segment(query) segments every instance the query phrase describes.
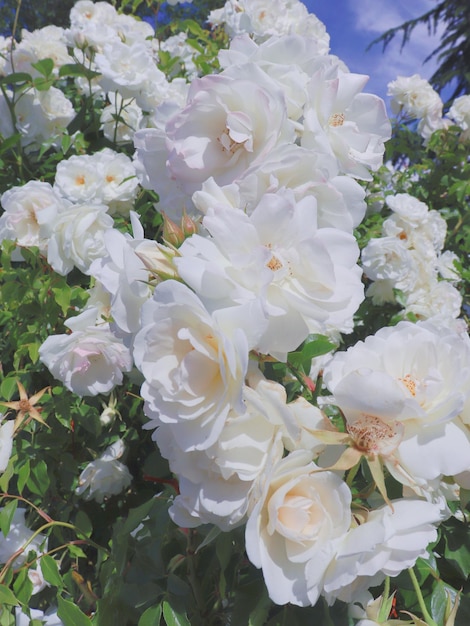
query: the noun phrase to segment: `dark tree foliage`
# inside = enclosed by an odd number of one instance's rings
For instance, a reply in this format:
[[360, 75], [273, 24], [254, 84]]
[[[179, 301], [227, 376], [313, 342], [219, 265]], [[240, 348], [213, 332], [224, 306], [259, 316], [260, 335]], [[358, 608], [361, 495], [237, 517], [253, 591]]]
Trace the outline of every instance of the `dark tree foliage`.
[[0, 32], [4, 35], [9, 35], [13, 32], [17, 8], [19, 5], [18, 22], [16, 31], [17, 37], [22, 28], [32, 31], [50, 24], [65, 27], [69, 26], [69, 13], [76, 0], [4, 0], [0, 2]]
[[438, 68], [431, 77], [430, 82], [439, 93], [448, 86], [452, 89], [451, 100], [460, 95], [470, 93], [470, 0], [444, 0], [437, 3], [436, 7], [419, 17], [408, 21], [397, 27], [388, 30], [371, 44], [382, 42], [384, 50], [396, 35], [402, 34], [402, 49], [410, 39], [414, 28], [419, 24], [426, 24], [430, 34], [435, 32], [440, 23], [444, 24], [445, 28], [440, 40], [439, 46], [426, 58], [425, 62], [433, 58], [438, 61]]
[[[18, 20], [16, 31], [17, 37], [22, 28], [32, 31], [50, 24], [65, 27], [69, 27], [69, 12], [77, 0], [0, 0], [0, 34], [11, 35], [15, 27], [15, 17], [19, 5]], [[225, 0], [193, 0], [192, 4], [186, 3], [172, 7], [165, 2], [159, 2], [155, 0], [106, 0], [118, 9], [122, 8], [125, 13], [135, 9], [134, 13], [143, 19], [149, 20], [155, 27], [164, 26], [177, 18], [190, 18], [204, 25], [210, 10], [223, 6]]]

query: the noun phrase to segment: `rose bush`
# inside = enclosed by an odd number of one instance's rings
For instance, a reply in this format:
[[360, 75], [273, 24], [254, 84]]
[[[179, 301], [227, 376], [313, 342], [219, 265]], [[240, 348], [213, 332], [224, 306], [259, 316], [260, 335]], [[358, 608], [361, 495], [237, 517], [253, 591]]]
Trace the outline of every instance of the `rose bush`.
[[0, 203], [1, 306], [0, 433], [0, 626], [49, 624], [115, 626], [253, 624], [400, 624], [407, 615], [419, 626], [466, 626], [470, 609], [465, 585], [470, 569], [467, 529], [470, 456], [468, 298], [468, 102], [460, 97], [446, 110], [438, 95], [419, 76], [399, 77], [389, 86], [398, 118], [391, 126], [383, 100], [364, 91], [368, 76], [354, 73], [330, 51], [326, 27], [297, 0], [229, 0], [211, 12], [205, 29], [191, 19], [153, 26], [133, 15], [144, 3], [76, 1], [67, 30], [51, 26], [0, 41]]

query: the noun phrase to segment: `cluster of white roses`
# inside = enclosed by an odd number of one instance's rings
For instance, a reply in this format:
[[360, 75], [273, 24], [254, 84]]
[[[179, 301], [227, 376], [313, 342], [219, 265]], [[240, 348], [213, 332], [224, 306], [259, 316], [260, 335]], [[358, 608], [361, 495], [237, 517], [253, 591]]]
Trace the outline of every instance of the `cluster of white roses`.
[[[69, 64], [80, 63], [90, 72], [100, 74], [91, 79], [82, 76], [75, 77], [75, 83], [80, 92], [93, 95], [94, 99], [102, 103], [101, 127], [108, 140], [120, 143], [131, 140], [136, 129], [146, 127], [156, 108], [168, 99], [183, 103], [188, 85], [185, 80], [168, 78], [157, 67], [159, 44], [151, 25], [127, 15], [118, 13], [110, 3], [79, 0], [72, 9], [70, 15], [70, 28], [66, 29], [55, 26], [47, 26], [31, 33], [22, 29], [20, 43], [4, 37], [0, 38], [0, 76], [16, 73], [26, 73], [36, 79], [41, 74], [33, 65], [46, 58], [53, 61], [53, 77], [62, 77], [61, 68], [66, 68]], [[24, 146], [34, 149], [43, 144], [60, 147], [62, 137], [76, 114], [72, 103], [60, 88], [60, 79], [56, 86], [44, 88], [29, 87], [18, 96], [7, 90], [0, 94], [0, 133], [6, 138], [19, 131]], [[192, 72], [192, 58], [196, 52], [189, 46], [182, 44], [180, 36], [168, 38], [164, 48], [188, 65], [188, 73]]]
[[[136, 149], [134, 165], [108, 150], [86, 157], [73, 157], [58, 166], [54, 188], [36, 181], [3, 194], [2, 237], [40, 247], [54, 269], [63, 275], [75, 267], [96, 280], [86, 310], [66, 322], [72, 333], [47, 338], [39, 355], [55, 377], [80, 396], [109, 392], [135, 364], [143, 376], [142, 395], [153, 436], [179, 482], [180, 492], [170, 508], [172, 519], [183, 528], [210, 522], [225, 531], [245, 523], [248, 558], [261, 569], [271, 598], [278, 604], [314, 605], [322, 594], [331, 605], [336, 599], [350, 602], [362, 591], [413, 565], [436, 537], [436, 525], [449, 514], [444, 499], [468, 479], [470, 452], [470, 343], [467, 337], [431, 322], [400, 323], [331, 358], [323, 373], [330, 399], [344, 414], [347, 432], [338, 433], [321, 409], [300, 398], [287, 403], [285, 387], [264, 377], [260, 364], [265, 358], [282, 361], [314, 332], [334, 339], [353, 330], [353, 317], [364, 297], [358, 245], [352, 232], [366, 214], [365, 192], [358, 180], [368, 180], [381, 163], [390, 128], [382, 99], [362, 91], [369, 77], [352, 73], [337, 57], [329, 55], [326, 28], [297, 0], [230, 0], [209, 19], [224, 26], [231, 38], [230, 47], [219, 54], [221, 73], [172, 82], [156, 67], [158, 48], [146, 25], [118, 15], [108, 3], [79, 0], [71, 13], [72, 28], [63, 35], [99, 75], [91, 81], [95, 95], [128, 112]], [[387, 247], [374, 254], [372, 241], [362, 258], [368, 276], [415, 295], [430, 286], [437, 270], [452, 264], [441, 254], [445, 229], [439, 217], [408, 197], [395, 196], [387, 201], [395, 214], [385, 223]], [[143, 186], [159, 194], [158, 209], [181, 221], [182, 244], [177, 248], [147, 240], [137, 215], [131, 212], [133, 237], [115, 229], [112, 213], [128, 211], [136, 193], [131, 164]], [[386, 503], [377, 507], [373, 497], [358, 509], [342, 473], [365, 457]], [[131, 480], [119, 463], [110, 473], [100, 465], [117, 459], [116, 447], [85, 473], [79, 490], [116, 493], [116, 487], [93, 488], [94, 475], [118, 475], [119, 490]], [[408, 497], [388, 502], [382, 466], [403, 486]], [[128, 137], [119, 121], [119, 138]]]
[[451, 125], [460, 126], [464, 132], [470, 128], [470, 95], [464, 95], [456, 98], [447, 112], [447, 116], [443, 116], [443, 103], [439, 95], [426, 79], [422, 78], [417, 74], [408, 77], [400, 76], [394, 81], [390, 82], [388, 86], [388, 94], [392, 99], [391, 104], [393, 112], [398, 115], [403, 114], [406, 118], [419, 121], [417, 130], [426, 142], [436, 130], [447, 128]]
[[457, 258], [452, 251], [443, 251], [447, 228], [445, 221], [436, 210], [429, 210], [427, 205], [406, 193], [386, 196], [386, 203], [392, 214], [383, 223], [381, 237], [371, 238], [362, 252], [362, 266], [367, 277], [373, 282], [368, 288], [366, 293], [375, 303], [396, 302], [396, 289], [401, 292], [405, 314], [411, 313], [420, 319], [440, 317], [444, 325], [452, 325], [455, 319], [459, 317], [462, 305], [462, 297], [454, 285], [460, 279], [454, 264]]

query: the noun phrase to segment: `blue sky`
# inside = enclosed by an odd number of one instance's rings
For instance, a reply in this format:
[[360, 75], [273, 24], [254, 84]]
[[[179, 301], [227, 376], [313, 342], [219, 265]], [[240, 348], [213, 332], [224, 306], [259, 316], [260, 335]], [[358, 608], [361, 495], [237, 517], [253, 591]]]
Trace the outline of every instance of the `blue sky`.
[[382, 55], [382, 45], [374, 45], [371, 50], [365, 52], [368, 44], [388, 29], [412, 18], [417, 17], [436, 6], [436, 0], [303, 0], [309, 11], [317, 16], [325, 25], [330, 36], [331, 53], [338, 55], [348, 66], [351, 71], [369, 75], [370, 79], [365, 91], [375, 93], [388, 101], [386, 94], [387, 84], [398, 75], [409, 76], [417, 73], [426, 79], [431, 76], [436, 66], [434, 62], [430, 61], [423, 65], [424, 59], [436, 48], [439, 41], [439, 34], [430, 36], [425, 26], [420, 26], [415, 29], [411, 40], [400, 53], [401, 38], [396, 38]]

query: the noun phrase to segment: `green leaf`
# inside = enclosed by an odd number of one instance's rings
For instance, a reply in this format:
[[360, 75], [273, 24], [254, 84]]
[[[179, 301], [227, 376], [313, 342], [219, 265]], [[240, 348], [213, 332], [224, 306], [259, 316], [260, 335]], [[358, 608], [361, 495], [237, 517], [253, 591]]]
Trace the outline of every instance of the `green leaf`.
[[307, 343], [303, 346], [301, 350], [289, 353], [288, 357], [288, 361], [297, 366], [309, 364], [313, 358], [326, 354], [338, 347], [330, 341], [326, 336], [320, 335], [310, 335]]
[[216, 543], [216, 555], [222, 571], [224, 571], [228, 565], [230, 561], [231, 557], [233, 553], [233, 540], [232, 536], [228, 533], [221, 533], [218, 537]]
[[40, 562], [41, 570], [46, 581], [47, 582], [54, 586], [61, 588], [63, 587], [63, 581], [59, 571], [59, 568], [56, 560], [49, 555], [45, 554], [40, 558]]
[[11, 605], [18, 605], [19, 602], [12, 591], [6, 586], [0, 583], [0, 606], [4, 604]]
[[64, 624], [64, 626], [90, 626], [91, 622], [89, 618], [72, 602], [64, 599], [59, 595], [57, 598], [58, 602], [58, 609], [57, 614]]
[[71, 288], [65, 283], [58, 288], [52, 288], [55, 300], [61, 308], [64, 315], [67, 315], [70, 307], [72, 292]]
[[29, 73], [18, 72], [16, 73], [12, 73], [4, 77], [0, 77], [0, 85], [9, 85], [22, 84], [26, 82], [32, 82], [32, 77]]
[[50, 482], [48, 474], [47, 465], [43, 459], [41, 459], [31, 467], [31, 471], [30, 476], [27, 482], [28, 488], [34, 493], [38, 495], [43, 496], [46, 492], [49, 486]]
[[69, 546], [68, 544], [68, 551], [71, 557], [76, 558], [87, 558], [87, 556], [83, 550], [80, 546], [74, 544], [70, 544]]
[[83, 510], [79, 510], [76, 517], [75, 522], [75, 526], [82, 532], [85, 537], [90, 537], [93, 531], [93, 526], [91, 521], [87, 514]]
[[33, 364], [37, 363], [39, 356], [39, 349], [41, 345], [42, 342], [38, 341], [34, 342], [26, 344], [26, 345], [30, 359]]
[[20, 602], [27, 606], [28, 606], [33, 590], [33, 584], [31, 580], [28, 575], [28, 569], [23, 567], [19, 572], [14, 581], [13, 588], [15, 595]]
[[144, 611], [138, 622], [138, 626], [156, 626], [160, 624], [161, 617], [162, 613], [162, 608], [161, 604], [156, 606], [150, 607]]
[[442, 525], [446, 543], [444, 553], [446, 559], [462, 576], [466, 580], [470, 573], [470, 537], [467, 525], [460, 522], [452, 517], [449, 521]]
[[433, 554], [429, 554], [429, 559], [418, 558], [414, 568], [419, 584], [422, 585], [432, 572], [434, 573], [437, 579], [438, 575], [436, 563], [436, 559]]
[[21, 139], [21, 135], [19, 133], [15, 133], [9, 137], [4, 139], [0, 143], [0, 154], [3, 154], [7, 152], [11, 149], [19, 145]]
[[3, 474], [0, 477], [0, 491], [5, 493], [8, 492], [9, 482], [15, 473], [17, 457], [16, 453], [10, 457], [7, 467]]
[[60, 67], [59, 72], [59, 77], [68, 77], [66, 76], [77, 77], [82, 76], [90, 80], [95, 77], [100, 76], [100, 73], [91, 70], [80, 64], [65, 64]]
[[125, 523], [119, 529], [117, 536], [126, 536], [139, 525], [142, 521], [149, 513], [156, 503], [154, 498], [152, 498], [146, 502], [138, 507], [130, 510], [127, 516]]
[[30, 65], [34, 68], [41, 74], [45, 77], [49, 77], [52, 73], [54, 68], [54, 61], [50, 58], [46, 58]]
[[269, 599], [267, 595], [266, 587], [263, 580], [255, 580], [247, 584], [240, 587], [236, 591], [234, 608], [232, 617], [234, 624], [250, 624], [250, 626], [261, 626], [265, 624]]
[[38, 77], [33, 80], [33, 87], [38, 91], [47, 91], [52, 87], [54, 83], [53, 79], [41, 77]]
[[18, 499], [14, 499], [0, 509], [0, 528], [2, 532], [5, 537], [9, 534], [10, 526], [12, 521], [18, 505]]
[[17, 470], [18, 480], [18, 491], [21, 495], [30, 475], [30, 464], [29, 459]]
[[14, 377], [8, 377], [3, 380], [0, 386], [0, 392], [2, 399], [9, 401], [17, 389], [17, 380], [16, 376]]
[[222, 532], [217, 526], [213, 526], [202, 542], [198, 546], [195, 553], [197, 554], [199, 552], [205, 547], [212, 543], [221, 533]]
[[12, 312], [3, 310], [4, 311], [0, 311], [0, 325], [5, 325], [12, 319], [13, 315], [13, 313]]
[[431, 617], [439, 624], [444, 623], [444, 619], [449, 595], [452, 603], [452, 605], [455, 600], [457, 593], [455, 589], [445, 584], [441, 579], [435, 583], [430, 602], [431, 608]]
[[165, 600], [163, 603], [163, 614], [165, 622], [168, 626], [191, 626], [189, 621], [186, 615], [182, 613], [175, 610], [169, 602]]
[[261, 594], [256, 606], [250, 613], [248, 622], [248, 626], [264, 626], [270, 610], [272, 603], [266, 591], [262, 594]]

